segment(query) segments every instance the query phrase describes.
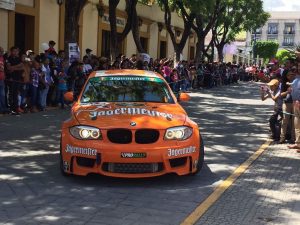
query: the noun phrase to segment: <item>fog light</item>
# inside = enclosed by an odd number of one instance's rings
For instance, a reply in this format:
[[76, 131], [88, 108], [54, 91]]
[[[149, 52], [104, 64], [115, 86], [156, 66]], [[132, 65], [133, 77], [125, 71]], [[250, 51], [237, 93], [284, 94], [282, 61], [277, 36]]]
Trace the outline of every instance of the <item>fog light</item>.
[[193, 167], [196, 168], [198, 163], [198, 160], [194, 160]]

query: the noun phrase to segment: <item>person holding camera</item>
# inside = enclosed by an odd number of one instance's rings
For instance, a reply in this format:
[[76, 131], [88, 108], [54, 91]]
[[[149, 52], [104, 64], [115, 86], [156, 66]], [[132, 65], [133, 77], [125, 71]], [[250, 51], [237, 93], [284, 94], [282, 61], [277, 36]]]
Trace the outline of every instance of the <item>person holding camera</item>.
[[[290, 139], [289, 140], [290, 143], [294, 143], [295, 139], [295, 134], [293, 114], [294, 113], [293, 106], [293, 101], [292, 96], [289, 89], [290, 85], [288, 82], [293, 82], [297, 72], [297, 68], [293, 67], [288, 70], [283, 72], [281, 86], [281, 96], [283, 99], [283, 117], [281, 129], [281, 134], [279, 143], [281, 144], [285, 143], [286, 139]], [[291, 124], [290, 129], [288, 129], [289, 125], [290, 124]]]
[[261, 90], [261, 100], [263, 101], [269, 98], [271, 98], [274, 102], [274, 111], [269, 120], [269, 123], [271, 131], [271, 138], [276, 141], [278, 141], [280, 137], [280, 130], [277, 125], [279, 124], [282, 119], [283, 115], [282, 114], [282, 108], [283, 100], [281, 96], [281, 93], [279, 85], [279, 81], [277, 79], [273, 79], [266, 85], [268, 86], [262, 86], [260, 90]]
[[300, 152], [300, 62], [298, 62], [297, 69], [297, 74], [295, 78], [291, 84], [291, 88], [289, 90], [292, 96], [293, 101], [294, 117], [295, 136], [296, 136], [295, 144], [287, 147], [290, 149], [296, 149], [299, 154]]

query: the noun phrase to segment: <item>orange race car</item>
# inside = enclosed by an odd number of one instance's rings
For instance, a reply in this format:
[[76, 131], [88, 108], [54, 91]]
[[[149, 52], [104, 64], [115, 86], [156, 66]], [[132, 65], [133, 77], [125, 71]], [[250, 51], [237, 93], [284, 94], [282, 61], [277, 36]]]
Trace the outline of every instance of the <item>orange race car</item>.
[[202, 167], [204, 159], [204, 146], [197, 124], [190, 119], [183, 108], [177, 102], [186, 101], [191, 97], [184, 93], [179, 94], [177, 99], [162, 76], [153, 72], [137, 70], [113, 70], [94, 72], [90, 75], [81, 93], [72, 108], [71, 118], [64, 122], [62, 126], [60, 150], [60, 165], [63, 175], [73, 174], [80, 175], [86, 175], [90, 173], [96, 173], [108, 176], [132, 178], [157, 176], [169, 173], [175, 173], [179, 175], [193, 174], [199, 171]]

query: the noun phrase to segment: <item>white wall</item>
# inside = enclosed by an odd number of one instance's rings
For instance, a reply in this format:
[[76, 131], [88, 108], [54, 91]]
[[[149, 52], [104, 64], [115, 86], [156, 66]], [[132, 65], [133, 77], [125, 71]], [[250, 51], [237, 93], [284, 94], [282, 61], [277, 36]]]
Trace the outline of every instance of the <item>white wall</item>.
[[0, 46], [4, 48], [5, 52], [6, 51], [9, 49], [8, 42], [8, 11], [3, 9], [0, 9]]
[[59, 36], [59, 6], [56, 2], [55, 0], [42, 0], [44, 1], [40, 1], [40, 24], [39, 45], [39, 52], [43, 52], [41, 45], [43, 43], [47, 43], [51, 40], [55, 41], [56, 43], [55, 49], [58, 50]]
[[85, 54], [85, 49], [89, 48], [93, 50], [93, 54], [97, 55], [97, 51], [98, 27], [98, 12], [96, 6], [90, 3], [85, 6], [83, 13], [83, 23], [82, 42], [82, 49], [80, 49], [83, 57]]

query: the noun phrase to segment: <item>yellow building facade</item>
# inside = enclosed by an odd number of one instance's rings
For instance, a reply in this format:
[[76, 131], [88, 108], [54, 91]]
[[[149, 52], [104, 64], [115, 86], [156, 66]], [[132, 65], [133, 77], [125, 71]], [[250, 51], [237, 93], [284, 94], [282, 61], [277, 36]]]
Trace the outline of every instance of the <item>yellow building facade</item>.
[[[57, 42], [56, 50], [63, 49], [64, 45], [64, 18], [65, 14], [64, 1], [50, 0], [2, 0], [4, 2], [10, 2], [16, 5], [14, 8], [9, 10], [4, 7], [1, 8], [1, 0], [0, 0], [0, 45], [6, 50], [15, 45], [24, 50], [32, 49], [36, 52], [43, 52], [42, 43], [48, 43], [49, 39]], [[81, 14], [79, 25], [80, 30], [79, 35], [79, 45], [82, 55], [86, 53], [83, 51], [87, 48], [93, 49], [93, 54], [100, 56], [105, 56], [109, 55], [110, 27], [108, 13], [108, 0], [98, 1], [100, 0], [89, 0]], [[151, 57], [155, 58], [174, 57], [174, 50], [172, 42], [164, 25], [164, 12], [162, 12], [158, 5], [147, 5], [138, 3], [137, 10], [139, 18], [139, 25], [141, 41], [144, 48]], [[191, 60], [195, 57], [196, 35], [191, 33], [182, 54], [183, 59]], [[131, 31], [120, 46], [120, 51], [128, 57], [137, 52]], [[122, 32], [125, 26], [127, 17], [125, 10], [125, 1], [121, 0], [117, 9], [117, 24], [118, 32]], [[183, 21], [175, 12], [172, 16], [172, 25], [176, 31], [176, 37], [180, 40], [183, 29]], [[97, 7], [101, 1], [104, 5], [102, 14], [100, 17]]]

